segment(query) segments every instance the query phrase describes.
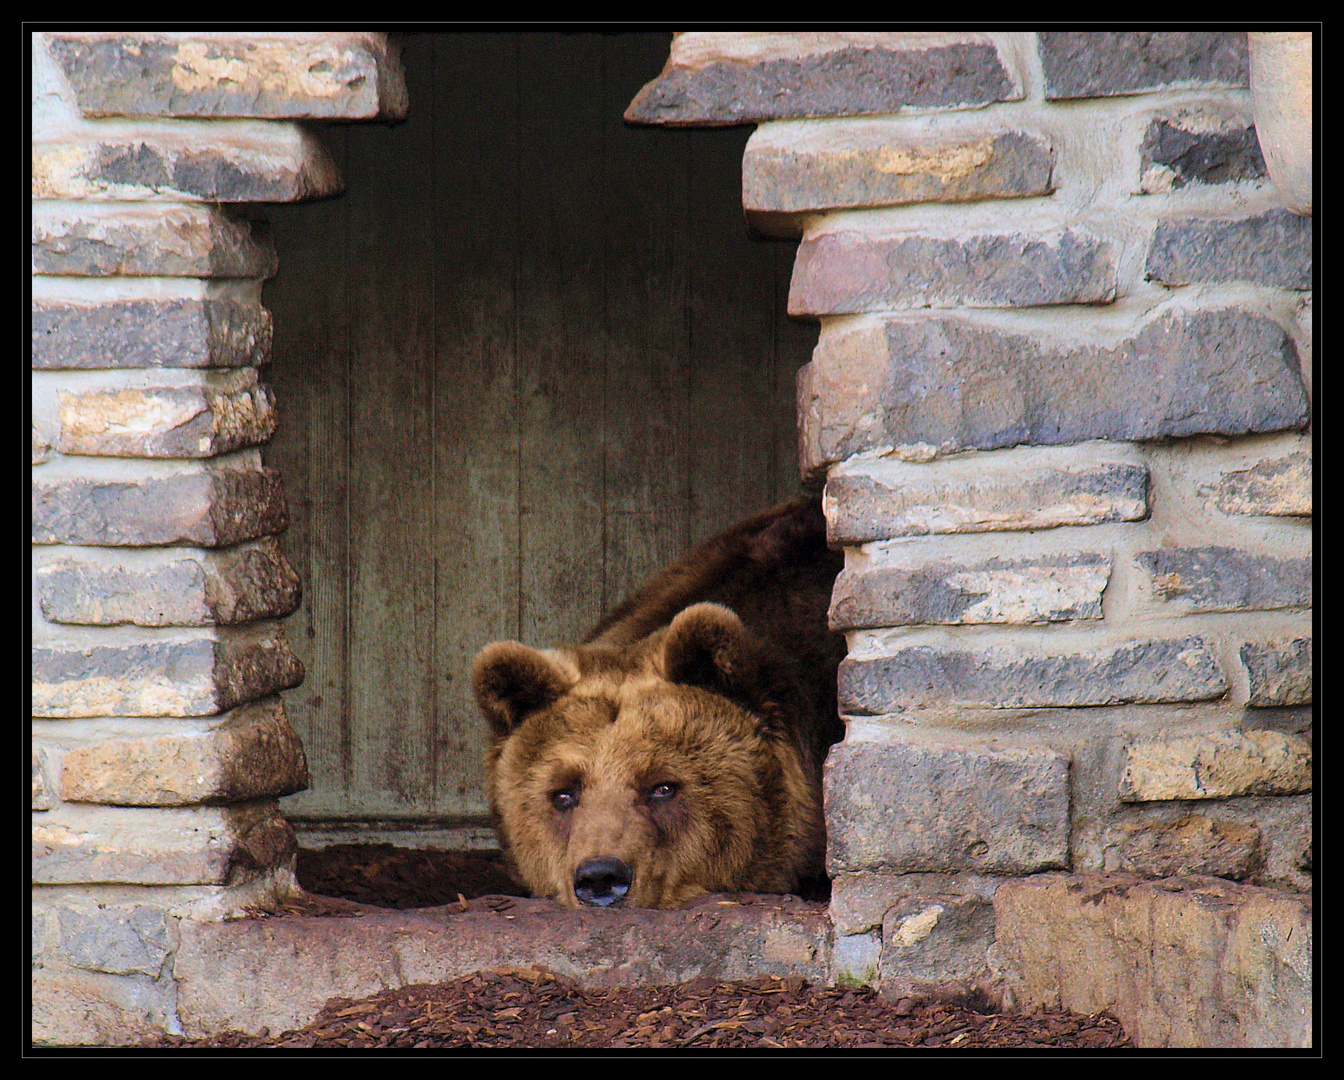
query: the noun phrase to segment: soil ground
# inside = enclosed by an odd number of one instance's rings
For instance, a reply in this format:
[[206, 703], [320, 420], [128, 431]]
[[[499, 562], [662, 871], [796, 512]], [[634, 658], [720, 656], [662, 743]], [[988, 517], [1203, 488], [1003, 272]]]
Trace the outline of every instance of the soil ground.
[[[439, 984], [400, 987], [361, 1000], [333, 999], [311, 1025], [297, 1031], [249, 1037], [236, 1032], [193, 1041], [168, 1036], [154, 1045], [226, 1048], [301, 1048], [315, 1050], [361, 1047], [548, 1049], [642, 1048], [662, 1051], [805, 1048], [815, 1050], [918, 1048], [1067, 1048], [1097, 1050], [1132, 1046], [1117, 1020], [1105, 1014], [1089, 1017], [1063, 1012], [999, 1013], [983, 1001], [948, 1002], [882, 998], [868, 990], [806, 985], [801, 979], [763, 978], [747, 982], [696, 981], [675, 987], [586, 989], [539, 966], [527, 971], [484, 972]], [[497, 853], [408, 850], [386, 845], [340, 845], [299, 852], [298, 880], [309, 893], [399, 909], [445, 905], [466, 897], [528, 895], [508, 875]]]

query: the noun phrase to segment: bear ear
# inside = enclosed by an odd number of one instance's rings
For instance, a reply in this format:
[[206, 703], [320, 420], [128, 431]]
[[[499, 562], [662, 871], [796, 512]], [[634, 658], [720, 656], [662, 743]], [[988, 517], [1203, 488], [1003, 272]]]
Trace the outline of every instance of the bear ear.
[[693, 686], [719, 693], [753, 707], [760, 660], [758, 643], [733, 611], [718, 604], [700, 603], [683, 610], [671, 621], [664, 640], [663, 669], [665, 678], [674, 683]]
[[532, 713], [550, 706], [572, 687], [574, 680], [543, 653], [515, 641], [506, 641], [489, 644], [474, 659], [472, 673], [472, 685], [478, 705], [488, 721], [496, 738], [507, 735]]

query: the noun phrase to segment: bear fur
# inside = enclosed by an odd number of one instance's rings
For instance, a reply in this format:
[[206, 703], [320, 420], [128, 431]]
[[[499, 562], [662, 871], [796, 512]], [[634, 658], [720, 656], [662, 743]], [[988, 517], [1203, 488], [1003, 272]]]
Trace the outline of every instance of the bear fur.
[[474, 660], [474, 694], [493, 735], [488, 758], [488, 792], [494, 826], [509, 864], [536, 896], [553, 896], [566, 905], [676, 907], [703, 893], [723, 891], [788, 892], [824, 874], [825, 835], [820, 782], [825, 751], [844, 734], [836, 703], [836, 671], [845, 649], [843, 636], [827, 629], [828, 600], [844, 557], [828, 549], [819, 500], [800, 499], [755, 516], [696, 548], [639, 588], [599, 624], [582, 644], [540, 651], [512, 641], [489, 644]]

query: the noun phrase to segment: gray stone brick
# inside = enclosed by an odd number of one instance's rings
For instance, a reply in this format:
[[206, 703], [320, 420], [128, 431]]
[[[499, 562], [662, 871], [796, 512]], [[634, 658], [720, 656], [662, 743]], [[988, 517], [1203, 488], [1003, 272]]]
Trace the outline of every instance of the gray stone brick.
[[150, 116], [220, 118], [361, 119], [400, 119], [406, 115], [408, 102], [401, 62], [383, 34], [358, 33], [226, 34], [164, 36], [144, 33], [52, 33], [46, 46], [74, 91], [80, 111], [86, 116]]
[[1149, 577], [1150, 586], [1156, 599], [1174, 605], [1183, 611], [1220, 612], [1311, 607], [1312, 600], [1312, 558], [1282, 558], [1220, 546], [1195, 548], [1164, 548], [1137, 554], [1136, 561]]
[[843, 570], [835, 583], [829, 615], [831, 628], [845, 630], [872, 627], [892, 627], [927, 624], [1031, 623], [1102, 618], [1101, 597], [1110, 575], [1110, 556], [1094, 553], [1071, 553], [1027, 558], [944, 561], [913, 560], [909, 566], [876, 565]]
[[1177, 738], [1139, 741], [1124, 747], [1124, 767], [1119, 786], [1120, 799], [1129, 803], [1177, 799], [1224, 799], [1245, 795], [1292, 795], [1312, 791], [1312, 751], [1310, 739], [1300, 734], [1264, 730], [1243, 732], [1220, 732]]
[[831, 748], [824, 768], [828, 873], [874, 869], [895, 872], [958, 872], [1022, 874], [1069, 865], [1068, 759], [1052, 751], [996, 751], [973, 745], [921, 745], [911, 742], [846, 741]]
[[1225, 513], [1285, 516], [1312, 516], [1312, 456], [1308, 453], [1293, 453], [1283, 457], [1267, 459], [1248, 469], [1226, 473], [1219, 481], [1214, 492], [1217, 507]]
[[932, 895], [975, 897], [991, 902], [1000, 879], [968, 873], [898, 873], [876, 870], [865, 870], [857, 872], [843, 872], [833, 876], [829, 912], [839, 934], [859, 934], [876, 928], [880, 931], [888, 912], [898, 904]]
[[1140, 189], [1147, 193], [1178, 190], [1190, 183], [1217, 184], [1264, 180], [1268, 175], [1253, 124], [1248, 121], [1206, 129], [1192, 117], [1162, 116], [1150, 120], [1140, 151]]
[[39, 717], [155, 716], [209, 716], [299, 684], [305, 675], [302, 664], [292, 653], [279, 623], [261, 623], [247, 627], [157, 635], [152, 640], [128, 641], [122, 636], [89, 635], [76, 641], [45, 644], [31, 649], [31, 715]]
[[56, 445], [63, 454], [148, 458], [187, 458], [210, 457], [269, 441], [277, 424], [273, 393], [268, 386], [259, 384], [254, 369], [246, 369], [226, 378], [203, 380], [192, 385], [112, 386], [85, 391], [59, 393], [60, 429]]
[[1257, 215], [1236, 219], [1193, 218], [1159, 222], [1146, 259], [1145, 276], [1169, 286], [1197, 283], [1242, 281], [1303, 291], [1312, 288], [1312, 219], [1279, 208]]
[[272, 338], [272, 316], [259, 302], [220, 297], [205, 297], [80, 303], [34, 299], [32, 307], [32, 369], [129, 368], [199, 368], [261, 365], [268, 362]]
[[1160, 817], [1142, 816], [1114, 822], [1106, 826], [1099, 841], [1101, 869], [1110, 872], [1128, 872], [1151, 878], [1199, 874], [1242, 880], [1252, 878], [1263, 861], [1261, 830], [1256, 825], [1183, 810], [1178, 813], [1164, 813]]
[[1151, 319], [1133, 335], [1107, 346], [1055, 344], [1026, 331], [1015, 333], [959, 315], [902, 316], [823, 330], [812, 360], [799, 373], [800, 454], [804, 475], [818, 478], [827, 466], [861, 452], [921, 444], [943, 451], [1070, 443], [1091, 439], [1140, 440], [1208, 433], [1228, 435], [1299, 428], [1310, 419], [1294, 340], [1272, 320], [1234, 307], [1164, 313]]
[[1200, 701], [1219, 697], [1227, 690], [1227, 682], [1207, 644], [1196, 636], [1173, 640], [1143, 639], [1118, 643], [1077, 644], [1071, 651], [1020, 642], [978, 648], [934, 645], [895, 647], [885, 655], [846, 657], [839, 669], [840, 708], [843, 713], [877, 715], [938, 706], [958, 708], [1020, 708], [1089, 706], [1139, 702]]
[[1247, 86], [1249, 67], [1245, 32], [1148, 31], [1046, 31], [1038, 33], [1039, 51], [1045, 74], [1047, 100], [1129, 94], [1177, 86]]
[[288, 122], [234, 121], [237, 126], [207, 137], [196, 128], [109, 130], [95, 135], [68, 136], [60, 141], [32, 143], [32, 199], [173, 200], [230, 203], [300, 201], [339, 194], [345, 189], [339, 170], [316, 134]]
[[900, 537], [937, 534], [1040, 529], [1142, 519], [1148, 516], [1148, 469], [1140, 456], [1131, 449], [1106, 444], [1067, 448], [1027, 447], [918, 463], [886, 459], [850, 461], [831, 470], [823, 496], [830, 543], [849, 544]]
[[1116, 289], [1115, 259], [1110, 245], [1074, 228], [1046, 236], [1008, 232], [943, 238], [924, 235], [877, 236], [856, 232], [829, 233], [803, 240], [797, 252], [787, 308], [791, 315], [829, 315], [959, 304], [1015, 307], [1112, 302]]
[[880, 973], [882, 997], [891, 998], [932, 994], [966, 993], [989, 987], [990, 980], [987, 953], [994, 940], [994, 909], [991, 901], [975, 896], [934, 894], [907, 899], [894, 906], [884, 918]]
[[42, 949], [34, 948], [33, 960], [45, 966], [63, 963], [82, 970], [157, 978], [174, 947], [166, 904], [117, 898], [105, 894], [96, 896], [45, 887], [36, 891], [31, 904], [35, 938], [42, 938]]
[[941, 34], [803, 34], [769, 34], [771, 40], [758, 50], [752, 42], [733, 41], [746, 35], [684, 34], [674, 40], [671, 56], [663, 72], [638, 93], [624, 114], [627, 121], [638, 123], [717, 126], [794, 118], [893, 114], [908, 106], [971, 106], [1021, 98], [1022, 91], [993, 43], [981, 35]]
[[32, 879], [35, 884], [119, 883], [145, 885], [224, 885], [291, 860], [297, 848], [294, 833], [273, 799], [227, 806], [162, 809], [96, 807], [67, 805], [36, 818], [32, 830]]
[[51, 622], [86, 625], [197, 626], [242, 624], [265, 618], [281, 618], [297, 609], [301, 596], [300, 581], [273, 538], [267, 538], [216, 552], [185, 549], [106, 550], [90, 549], [38, 568], [35, 575], [42, 615]]
[[837, 933], [832, 953], [832, 964], [835, 982], [839, 986], [875, 986], [878, 980], [882, 948], [880, 932], [848, 935]]
[[35, 424], [31, 424], [31, 465], [39, 465], [50, 459], [51, 445], [43, 436]]
[[1025, 131], [958, 133], [923, 132], [916, 134], [885, 121], [856, 121], [821, 125], [779, 125], [759, 128], [749, 141], [743, 159], [743, 205], [754, 224], [767, 215], [790, 215], [788, 234], [802, 235], [798, 214], [823, 210], [1048, 195], [1053, 189], [1054, 151], [1042, 137]]
[[32, 274], [83, 276], [125, 275], [212, 278], [268, 278], [276, 272], [278, 258], [267, 226], [242, 219], [216, 207], [173, 204], [34, 204], [31, 217]]
[[1281, 643], [1264, 644], [1247, 642], [1239, 649], [1239, 656], [1248, 673], [1249, 685], [1249, 704], [1258, 707], [1274, 707], [1310, 704], [1313, 699], [1313, 652], [1312, 639], [1308, 637]]
[[63, 801], [127, 806], [178, 806], [209, 802], [237, 802], [264, 797], [289, 795], [308, 788], [309, 776], [302, 744], [290, 726], [279, 698], [272, 698], [235, 709], [206, 731], [168, 733], [154, 738], [110, 740], [68, 750], [62, 759], [61, 790]]
[[54, 796], [55, 786], [50, 778], [46, 751], [35, 747], [31, 752], [31, 809], [35, 811], [40, 810], [49, 810], [55, 803]]
[[32, 544], [70, 543], [105, 546], [189, 544], [204, 547], [224, 547], [284, 530], [288, 521], [280, 475], [274, 470], [241, 463], [175, 467], [172, 472], [110, 478], [82, 475], [48, 465], [32, 479]]

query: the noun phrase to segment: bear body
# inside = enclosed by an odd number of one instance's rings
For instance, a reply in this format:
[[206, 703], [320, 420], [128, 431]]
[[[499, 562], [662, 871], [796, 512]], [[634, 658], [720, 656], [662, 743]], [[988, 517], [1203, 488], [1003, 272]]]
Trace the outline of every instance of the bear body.
[[668, 909], [714, 891], [787, 892], [824, 873], [825, 834], [819, 786], [826, 749], [844, 734], [836, 707], [836, 670], [844, 654], [844, 638], [826, 627], [831, 588], [844, 558], [826, 547], [824, 520], [817, 499], [801, 499], [758, 515], [692, 550], [624, 600], [580, 645], [538, 651], [516, 642], [495, 642], [481, 651], [472, 667], [475, 696], [493, 734], [488, 761], [489, 800], [497, 835], [511, 866], [536, 896], [552, 896], [569, 906], [614, 904]]

